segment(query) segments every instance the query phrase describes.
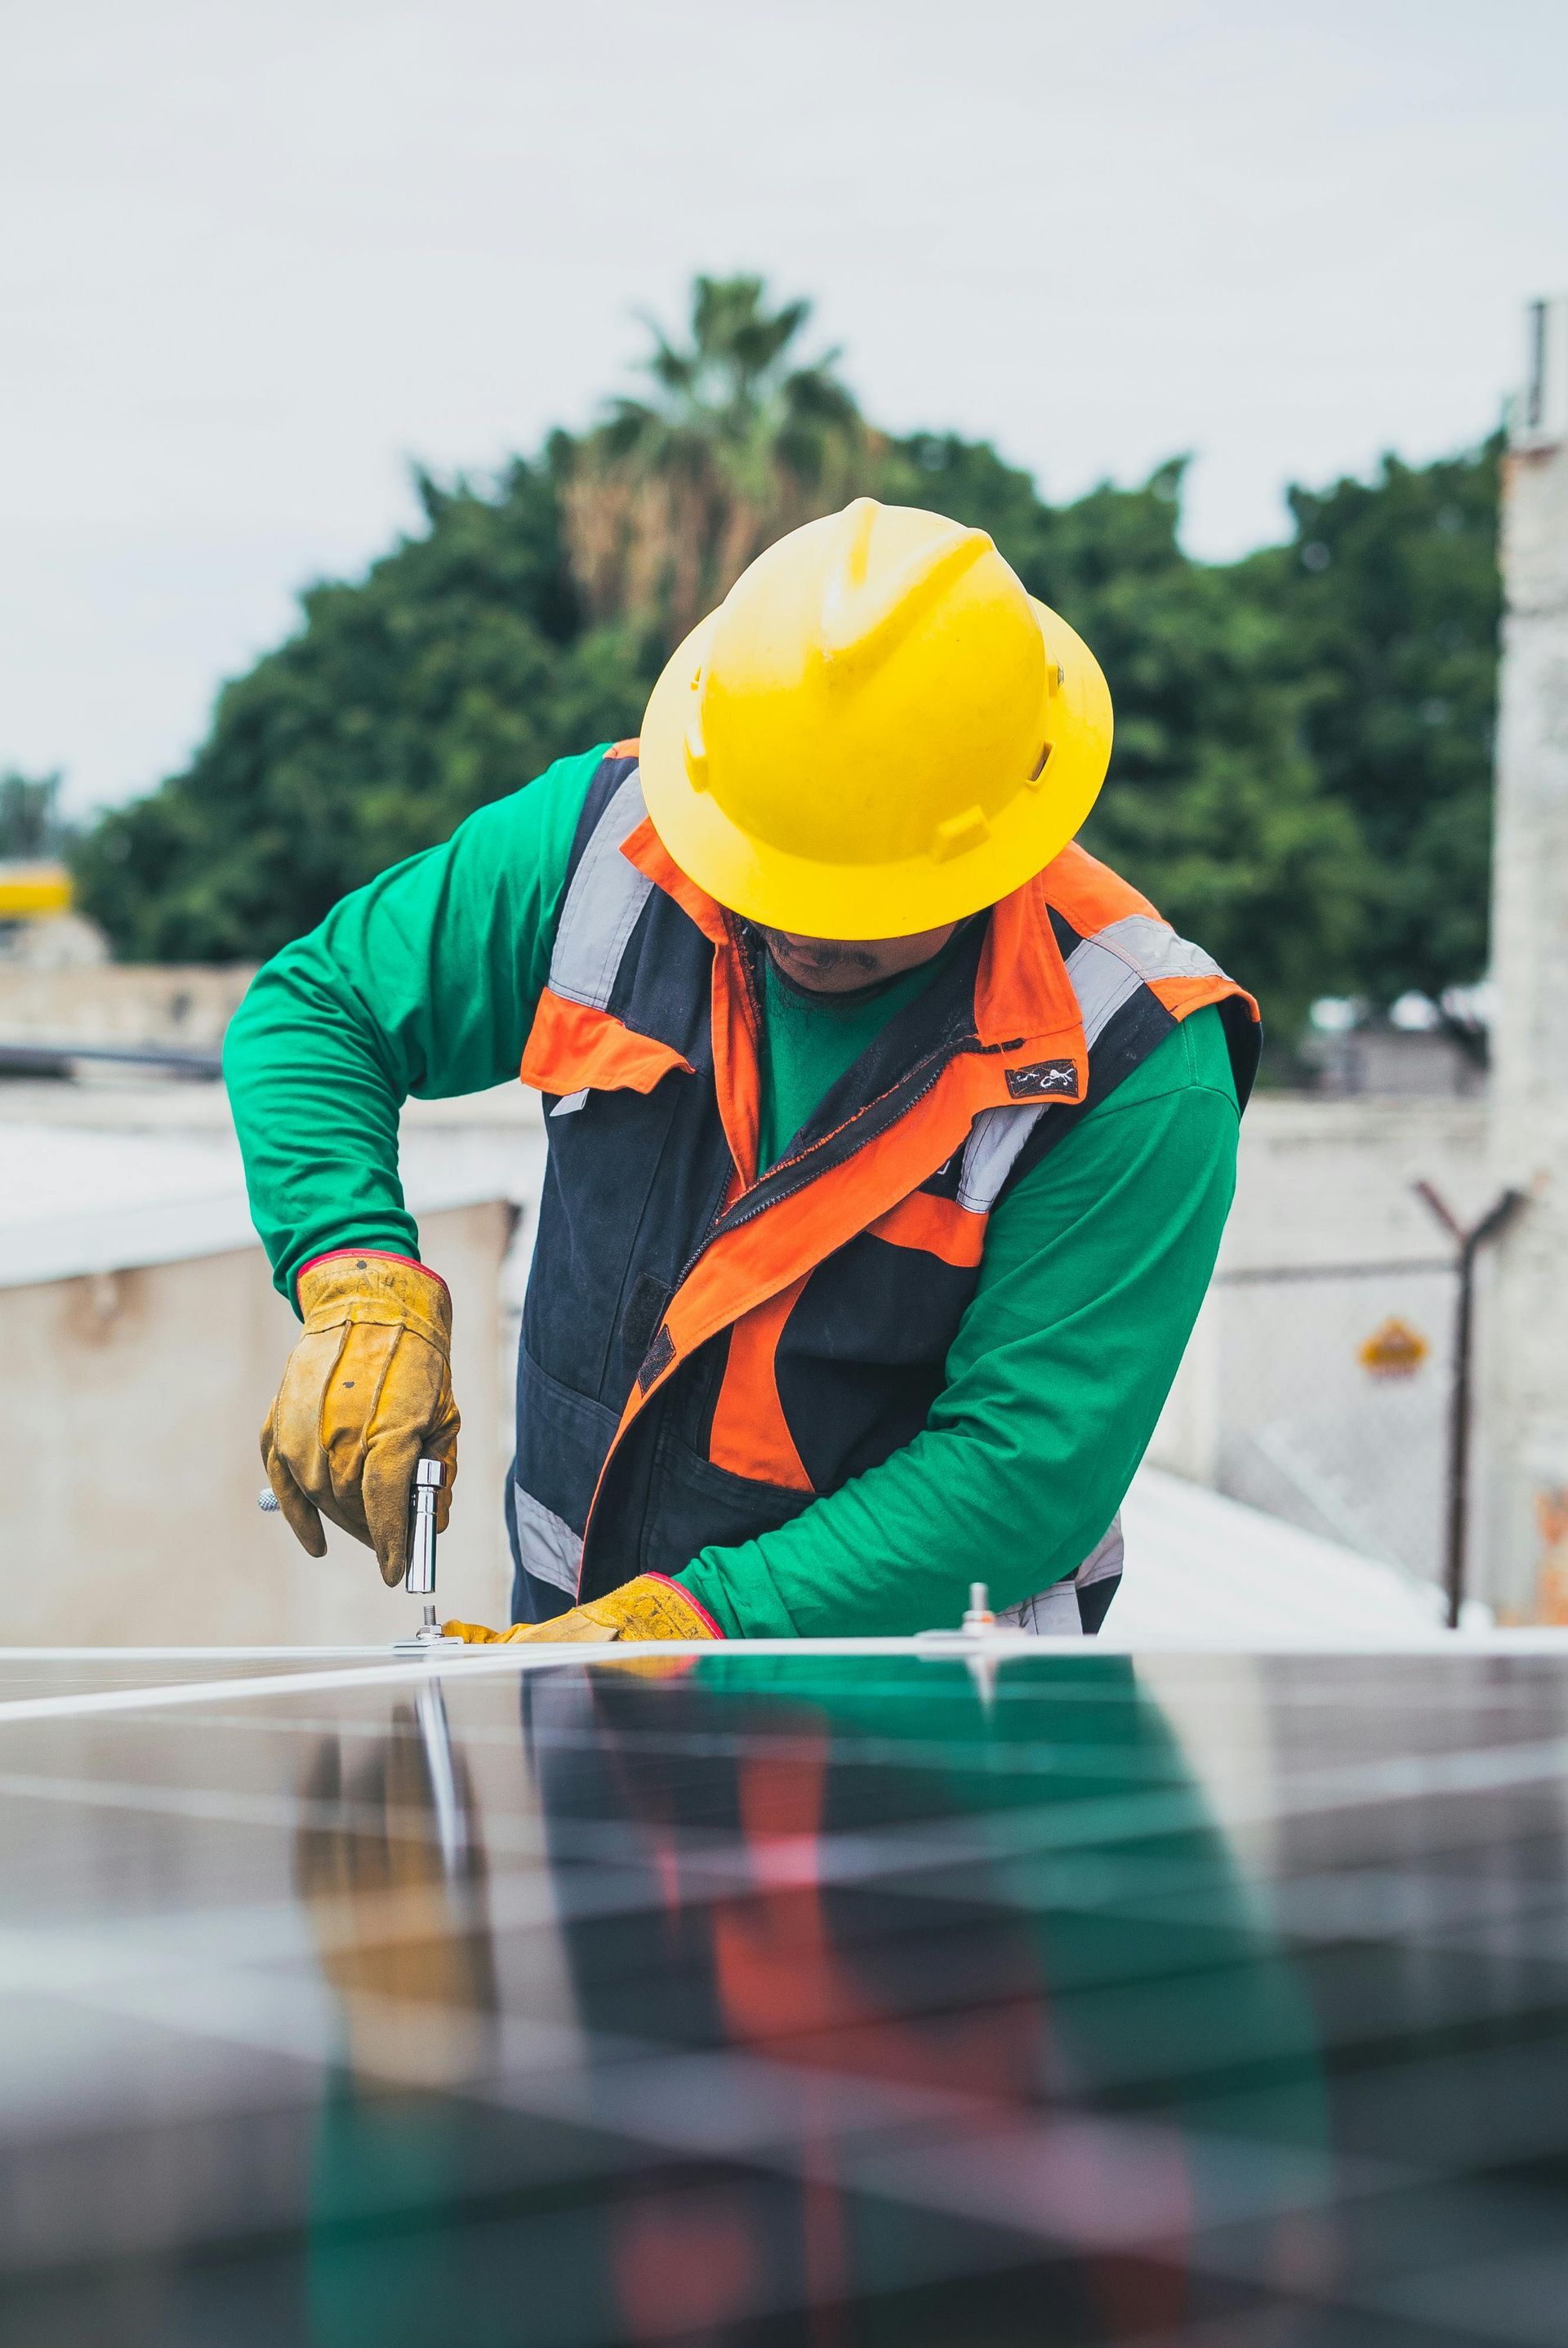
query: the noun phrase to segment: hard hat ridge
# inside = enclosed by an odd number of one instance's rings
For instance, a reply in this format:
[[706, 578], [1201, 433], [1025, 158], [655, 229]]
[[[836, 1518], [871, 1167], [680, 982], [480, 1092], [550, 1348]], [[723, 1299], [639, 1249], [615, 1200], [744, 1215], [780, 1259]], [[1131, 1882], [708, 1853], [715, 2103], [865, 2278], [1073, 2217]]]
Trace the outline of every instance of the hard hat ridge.
[[975, 562], [995, 549], [986, 533], [948, 523], [945, 537], [935, 537], [878, 574], [872, 572], [870, 560], [873, 532], [883, 510], [872, 498], [859, 498], [833, 520], [836, 554], [823, 584], [814, 655], [824, 668], [869, 668], [889, 654]]

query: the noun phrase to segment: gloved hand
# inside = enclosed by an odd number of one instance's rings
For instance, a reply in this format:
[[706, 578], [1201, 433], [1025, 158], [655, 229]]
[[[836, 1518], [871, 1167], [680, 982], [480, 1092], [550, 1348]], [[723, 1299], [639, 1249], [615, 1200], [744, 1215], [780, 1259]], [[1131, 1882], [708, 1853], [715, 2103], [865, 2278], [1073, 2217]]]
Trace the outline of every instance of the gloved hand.
[[676, 1583], [661, 1575], [649, 1574], [638, 1577], [603, 1597], [539, 1624], [517, 1624], [502, 1632], [454, 1620], [443, 1625], [446, 1633], [471, 1644], [570, 1642], [717, 1640], [723, 1636], [707, 1612]]
[[[486, 1913], [487, 1866], [481, 1826], [463, 1753], [447, 1740], [443, 1713], [433, 1735], [411, 1705], [396, 1704], [388, 1736], [359, 1745], [325, 1740], [304, 1781], [295, 1849], [295, 1879], [312, 1920], [323, 1970], [343, 1998], [354, 2068], [362, 2075], [436, 2087], [475, 2076], [485, 2058], [487, 2025], [497, 2006], [494, 1952]], [[433, 1772], [432, 1741], [445, 1745], [446, 1785], [461, 1832], [456, 1864], [445, 1862]]]
[[376, 1550], [385, 1582], [395, 1586], [406, 1571], [411, 1481], [419, 1457], [439, 1457], [449, 1472], [437, 1496], [438, 1530], [449, 1521], [459, 1420], [449, 1375], [450, 1299], [443, 1281], [410, 1260], [350, 1249], [319, 1259], [301, 1273], [296, 1286], [304, 1325], [261, 1434], [262, 1455], [270, 1484], [295, 1536], [313, 1557], [325, 1554], [322, 1515]]

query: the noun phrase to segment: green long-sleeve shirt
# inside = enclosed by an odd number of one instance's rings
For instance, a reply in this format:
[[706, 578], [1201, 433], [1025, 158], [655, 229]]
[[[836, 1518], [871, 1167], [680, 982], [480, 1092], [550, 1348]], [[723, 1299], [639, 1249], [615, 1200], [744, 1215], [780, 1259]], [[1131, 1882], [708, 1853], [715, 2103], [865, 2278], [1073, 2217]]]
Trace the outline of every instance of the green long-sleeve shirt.
[[[1153, 1429], [1210, 1277], [1233, 1188], [1238, 1109], [1219, 1014], [1191, 1016], [993, 1212], [978, 1285], [948, 1357], [946, 1385], [914, 1442], [780, 1529], [743, 1545], [706, 1548], [680, 1577], [730, 1636], [897, 1634], [956, 1618], [970, 1580], [985, 1579], [995, 1604], [1008, 1606], [1074, 1570], [1109, 1525]], [[228, 1033], [225, 1068], [258, 1228], [284, 1294], [311, 1257], [350, 1243], [418, 1255], [418, 1237], [397, 1181], [397, 1115], [406, 1097], [453, 1097], [514, 1077], [550, 964], [574, 829], [601, 750], [559, 762], [529, 787], [472, 816], [446, 845], [409, 860], [340, 902], [315, 932], [287, 947], [260, 972]], [[769, 983], [765, 1003], [763, 1130], [776, 1153], [881, 1024], [923, 983], [917, 973], [879, 995], [838, 1007]]]

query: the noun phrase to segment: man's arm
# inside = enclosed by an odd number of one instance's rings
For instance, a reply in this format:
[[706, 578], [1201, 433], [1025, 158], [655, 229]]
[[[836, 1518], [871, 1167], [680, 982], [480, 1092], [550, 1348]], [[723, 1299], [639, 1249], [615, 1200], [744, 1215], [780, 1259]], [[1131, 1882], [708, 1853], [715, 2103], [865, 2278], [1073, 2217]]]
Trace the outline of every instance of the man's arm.
[[482, 1089], [516, 1076], [553, 947], [573, 838], [602, 748], [556, 763], [530, 786], [471, 816], [446, 844], [408, 860], [342, 901], [314, 932], [286, 947], [259, 972], [227, 1033], [223, 1066], [244, 1162], [253, 1216], [280, 1289], [294, 1303], [299, 1269], [323, 1252], [353, 1245], [417, 1258], [418, 1231], [404, 1203], [397, 1170], [397, 1112], [407, 1097], [446, 1097]]
[[890, 1459], [812, 1505], [789, 1525], [740, 1546], [706, 1548], [678, 1578], [728, 1636], [899, 1635], [957, 1621], [970, 1580], [986, 1581], [994, 1607], [1008, 1607], [1075, 1570], [1109, 1526], [1152, 1433], [1211, 1276], [1234, 1185], [1238, 1110], [1218, 1013], [1196, 1013], [1021, 1182], [993, 1216], [979, 1284], [948, 1356], [946, 1384], [922, 1434]]

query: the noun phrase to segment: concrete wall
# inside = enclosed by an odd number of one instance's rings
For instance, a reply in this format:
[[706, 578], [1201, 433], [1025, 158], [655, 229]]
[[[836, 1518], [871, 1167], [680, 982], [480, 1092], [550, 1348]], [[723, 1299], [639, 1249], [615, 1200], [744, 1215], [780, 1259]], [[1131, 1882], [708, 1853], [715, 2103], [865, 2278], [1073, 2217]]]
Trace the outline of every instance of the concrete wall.
[[[272, 1284], [261, 1249], [0, 1291], [0, 1422], [5, 1426], [5, 1644], [387, 1643], [418, 1626], [418, 1601], [384, 1589], [371, 1552], [330, 1528], [327, 1558], [306, 1558], [279, 1518], [260, 1513], [257, 1434], [298, 1323]], [[500, 1509], [502, 1398], [498, 1283], [512, 1218], [503, 1203], [427, 1215], [424, 1247], [454, 1292], [454, 1382], [464, 1420], [452, 1527], [440, 1544], [438, 1599], [443, 1612], [498, 1622], [510, 1613]]]
[[1465, 1220], [1488, 1198], [1485, 1107], [1480, 1101], [1323, 1100], [1263, 1094], [1255, 1097], [1243, 1121], [1236, 1197], [1221, 1258], [1221, 1272], [1268, 1265], [1429, 1258], [1448, 1244], [1412, 1186], [1420, 1177], [1434, 1182]]
[[[1236, 1199], [1213, 1285], [1150, 1447], [1150, 1461], [1429, 1581], [1440, 1572], [1454, 1298], [1450, 1243], [1413, 1190], [1417, 1179], [1431, 1180], [1466, 1222], [1488, 1199], [1485, 1112], [1480, 1103], [1329, 1101], [1262, 1096], [1243, 1119]], [[1360, 1356], [1367, 1340], [1394, 1319], [1415, 1331], [1428, 1350], [1408, 1376], [1376, 1376]]]
[[101, 1045], [150, 1044], [216, 1046], [249, 983], [254, 966], [103, 964], [64, 968], [0, 966], [0, 1038], [15, 1041], [73, 1040]]

